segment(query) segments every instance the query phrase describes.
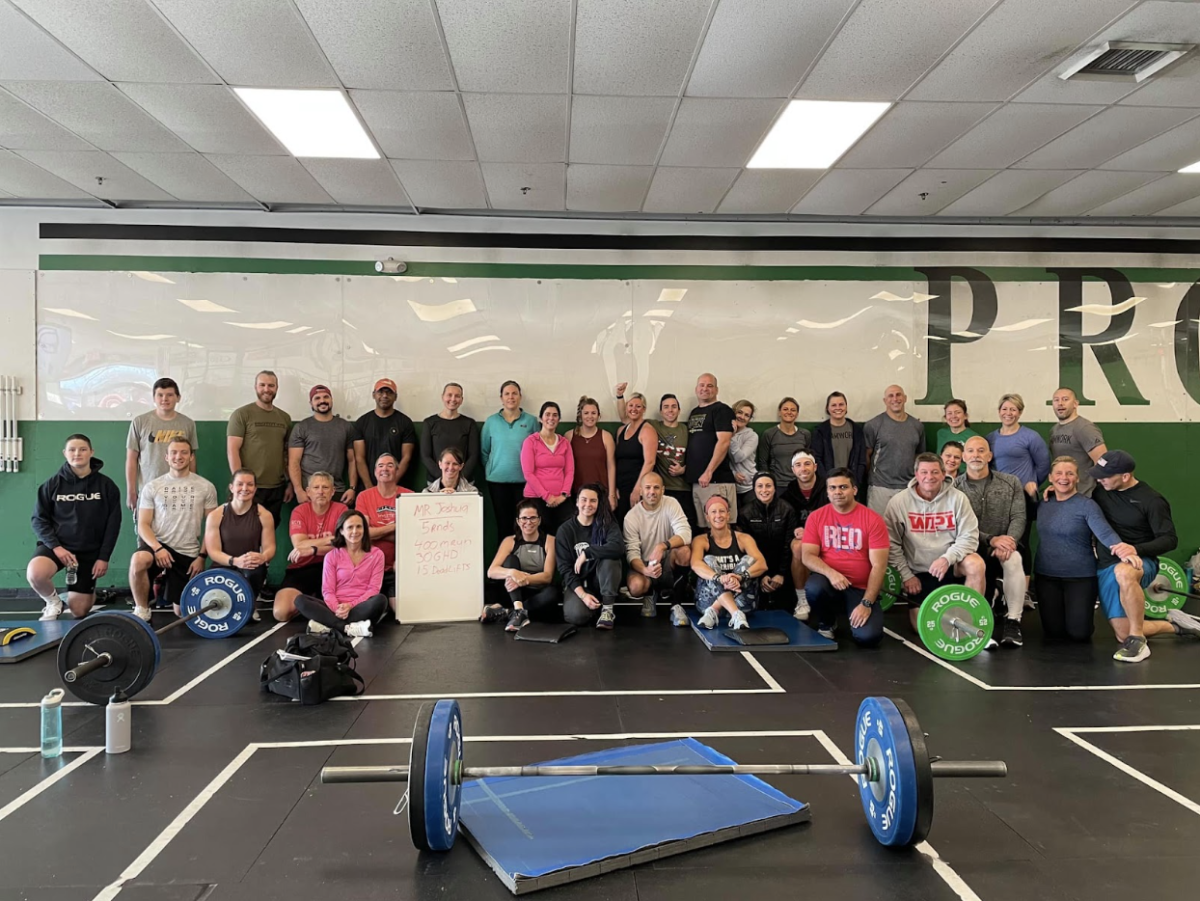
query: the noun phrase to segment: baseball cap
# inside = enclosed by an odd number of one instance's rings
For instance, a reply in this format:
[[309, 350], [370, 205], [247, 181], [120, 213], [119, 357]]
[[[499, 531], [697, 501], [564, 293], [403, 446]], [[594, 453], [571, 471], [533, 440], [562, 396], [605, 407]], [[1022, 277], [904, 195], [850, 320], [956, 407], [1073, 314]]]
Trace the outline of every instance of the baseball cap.
[[1111, 450], [1105, 452], [1087, 472], [1093, 478], [1099, 479], [1134, 472], [1136, 464], [1134, 458], [1128, 453], [1122, 450]]
[[315, 395], [320, 392], [324, 392], [332, 394], [331, 390], [325, 385], [318, 384], [313, 386], [310, 390], [309, 395], [310, 404]]
[[398, 393], [396, 383], [389, 378], [380, 378], [375, 384], [373, 388], [373, 392], [386, 388], [390, 390], [394, 393]]

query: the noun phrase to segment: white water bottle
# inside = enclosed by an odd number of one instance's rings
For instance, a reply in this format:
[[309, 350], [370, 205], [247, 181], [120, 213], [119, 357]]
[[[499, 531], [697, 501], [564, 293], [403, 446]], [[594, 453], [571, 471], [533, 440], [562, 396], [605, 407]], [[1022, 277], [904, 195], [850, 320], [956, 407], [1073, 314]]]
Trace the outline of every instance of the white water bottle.
[[127, 696], [119, 690], [112, 696], [106, 708], [106, 742], [105, 749], [107, 754], [115, 754], [127, 752], [131, 747], [131, 704]]

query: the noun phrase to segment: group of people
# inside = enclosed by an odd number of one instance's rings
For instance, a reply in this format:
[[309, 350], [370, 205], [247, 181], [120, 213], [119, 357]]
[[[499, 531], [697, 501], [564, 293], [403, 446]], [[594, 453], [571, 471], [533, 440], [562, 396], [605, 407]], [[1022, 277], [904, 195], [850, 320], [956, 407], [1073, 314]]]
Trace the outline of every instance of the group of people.
[[[290, 502], [288, 567], [272, 603], [277, 621], [304, 615], [314, 627], [365, 635], [395, 607], [395, 499], [419, 449], [431, 493], [479, 492], [471, 480], [482, 466], [501, 543], [487, 574], [490, 595], [479, 619], [517, 631], [532, 619], [556, 619], [611, 630], [620, 593], [640, 600], [648, 617], [665, 601], [677, 625], [687, 622], [681, 602], [694, 596], [701, 627], [747, 627], [746, 613], [762, 605], [786, 609], [829, 636], [844, 616], [856, 644], [877, 645], [883, 632], [879, 599], [889, 565], [899, 571], [914, 620], [919, 602], [938, 586], [959, 581], [994, 599], [1003, 618], [998, 644], [1020, 647], [1020, 622], [1035, 593], [1046, 637], [1089, 640], [1097, 597], [1120, 644], [1116, 660], [1145, 660], [1148, 635], [1200, 633], [1200, 620], [1175, 610], [1167, 621], [1144, 621], [1142, 590], [1157, 572], [1155, 558], [1178, 544], [1167, 501], [1135, 476], [1131, 455], [1107, 448], [1099, 428], [1081, 416], [1071, 388], [1055, 391], [1050, 442], [1019, 422], [1025, 405], [1017, 394], [1004, 394], [997, 408], [1001, 426], [985, 437], [972, 430], [964, 400], [947, 402], [935, 454], [927, 449], [925, 425], [906, 411], [907, 395], [898, 384], [884, 389], [884, 412], [862, 424], [848, 418], [849, 400], [839, 391], [827, 396], [824, 419], [810, 431], [798, 425], [800, 403], [788, 396], [777, 405], [778, 421], [760, 435], [751, 426], [757, 407], [750, 401], [720, 402], [716, 376], [702, 373], [686, 420], [677, 394], [662, 395], [657, 420], [647, 420], [648, 400], [622, 382], [614, 390], [620, 425], [615, 434], [600, 428], [601, 405], [594, 397], [579, 398], [573, 427], [560, 434], [561, 408], [547, 400], [536, 417], [523, 409], [521, 386], [510, 379], [500, 387], [500, 408], [479, 426], [462, 412], [463, 388], [451, 382], [442, 391], [442, 410], [424, 420], [419, 440], [413, 421], [396, 407], [397, 385], [387, 377], [374, 383], [374, 408], [352, 422], [334, 415], [331, 389], [318, 384], [308, 392], [312, 415], [297, 423], [274, 404], [279, 380], [268, 370], [255, 376], [255, 401], [235, 410], [228, 423], [229, 501], [219, 505], [215, 485], [195, 472], [196, 423], [177, 410], [179, 387], [167, 377], [154, 384], [155, 408], [132, 421], [127, 442], [125, 503], [134, 513], [139, 543], [129, 566], [135, 614], [148, 620], [152, 589], [176, 609], [184, 584], [207, 565], [239, 571], [259, 593], [276, 552], [275, 525]], [[67, 439], [63, 469], [40, 488], [33, 523], [38, 542], [27, 580], [45, 601], [44, 620], [63, 612], [52, 579], [66, 568], [69, 610], [82, 617], [94, 604], [95, 580], [104, 576], [122, 523], [121, 495], [82, 434]], [[1034, 521], [1040, 526], [1036, 559], [1029, 540]]]

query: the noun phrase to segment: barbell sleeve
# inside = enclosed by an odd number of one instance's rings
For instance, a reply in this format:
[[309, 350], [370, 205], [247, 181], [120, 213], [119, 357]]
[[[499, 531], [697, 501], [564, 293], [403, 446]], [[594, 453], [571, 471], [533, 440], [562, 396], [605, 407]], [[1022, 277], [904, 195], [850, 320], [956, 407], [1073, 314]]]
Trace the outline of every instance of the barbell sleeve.
[[951, 627], [961, 632], [965, 635], [971, 635], [977, 638], [984, 638], [985, 631], [972, 624], [952, 615], [947, 621]]
[[105, 652], [63, 673], [63, 680], [68, 683], [73, 683], [79, 678], [87, 675], [92, 672], [110, 665], [112, 661], [112, 655]]

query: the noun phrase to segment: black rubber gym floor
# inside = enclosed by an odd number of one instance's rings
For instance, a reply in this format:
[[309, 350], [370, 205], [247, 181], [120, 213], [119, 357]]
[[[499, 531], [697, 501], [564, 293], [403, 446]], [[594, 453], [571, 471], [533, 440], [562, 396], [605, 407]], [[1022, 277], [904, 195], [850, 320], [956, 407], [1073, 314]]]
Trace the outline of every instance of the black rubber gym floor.
[[[537, 898], [659, 901], [812, 896], [845, 899], [1087, 899], [1117, 894], [1149, 899], [1194, 898], [1200, 873], [1200, 641], [1155, 639], [1149, 662], [1123, 667], [1109, 659], [1115, 646], [1101, 621], [1092, 646], [1046, 646], [1030, 614], [1023, 650], [989, 652], [963, 664], [942, 664], [911, 643], [903, 609], [893, 610], [882, 648], [862, 652], [845, 643], [836, 654], [711, 654], [690, 632], [622, 606], [614, 633], [586, 631], [558, 646], [514, 642], [497, 625], [388, 626], [358, 645], [367, 696], [305, 708], [259, 692], [258, 665], [301, 627], [260, 624], [224, 641], [203, 641], [180, 629], [163, 636], [163, 662], [154, 683], [136, 700], [133, 751], [109, 758], [103, 752], [103, 709], [76, 705], [64, 709], [65, 755], [47, 762], [37, 753], [40, 697], [59, 684], [53, 651], [0, 670], [0, 898], [34, 901], [198, 901], [202, 899], [499, 899], [512, 897], [464, 840], [446, 855], [418, 854], [410, 844], [405, 817], [393, 815], [402, 785], [321, 786], [318, 773], [323, 765], [406, 763], [413, 720], [423, 698], [458, 697], [463, 707], [468, 764], [515, 764], [691, 734], [742, 763], [829, 762], [851, 753], [855, 712], [865, 694], [902, 697], [915, 708], [934, 754], [951, 758], [1003, 758], [1010, 764], [1008, 780], [938, 780], [933, 828], [926, 849], [891, 851], [876, 844], [865, 822], [854, 782], [844, 777], [767, 777], [779, 789], [812, 805], [812, 822], [540, 892]], [[612, 804], [621, 804], [619, 779], [613, 781]]]

